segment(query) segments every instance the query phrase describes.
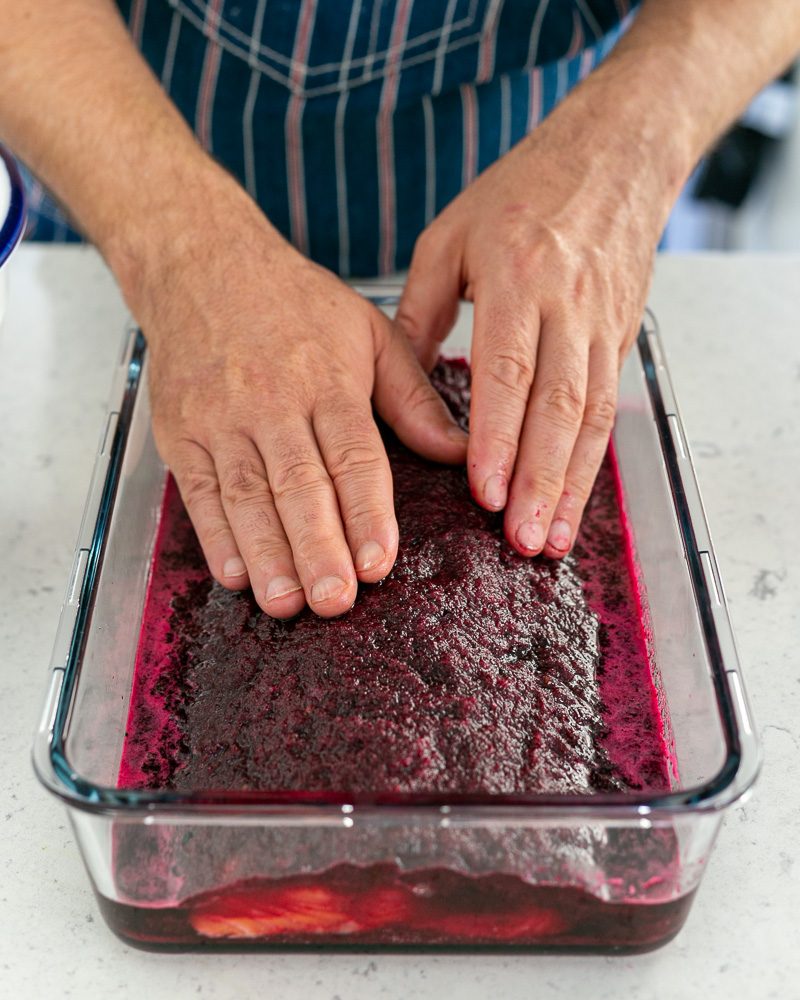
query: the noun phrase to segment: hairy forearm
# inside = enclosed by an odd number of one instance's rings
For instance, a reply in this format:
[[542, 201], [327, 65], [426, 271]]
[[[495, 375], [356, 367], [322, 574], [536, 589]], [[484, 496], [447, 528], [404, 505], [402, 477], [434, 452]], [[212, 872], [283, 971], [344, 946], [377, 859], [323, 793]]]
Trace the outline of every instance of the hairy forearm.
[[661, 171], [668, 192], [674, 195], [705, 150], [744, 108], [757, 91], [785, 69], [800, 49], [800, 3], [786, 0], [645, 0], [635, 21], [607, 61], [590, 78], [584, 99], [603, 106], [621, 130], [647, 147], [654, 171]]
[[99, 245], [127, 292], [141, 279], [138, 274], [143, 255], [156, 256], [159, 241], [182, 239], [190, 198], [194, 205], [213, 203], [215, 188], [234, 189], [233, 181], [201, 150], [192, 133], [135, 48], [112, 1], [103, 0], [0, 0], [0, 136], [57, 195], [89, 238]]

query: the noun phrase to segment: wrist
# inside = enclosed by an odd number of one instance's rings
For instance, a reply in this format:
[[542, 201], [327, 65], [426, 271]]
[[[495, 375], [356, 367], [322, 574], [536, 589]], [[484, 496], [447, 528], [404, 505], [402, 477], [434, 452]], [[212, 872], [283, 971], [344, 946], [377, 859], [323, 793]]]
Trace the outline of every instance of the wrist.
[[125, 204], [124, 210], [115, 215], [113, 222], [95, 241], [115, 276], [127, 303], [139, 322], [145, 322], [154, 290], [178, 287], [181, 277], [197, 268], [207, 269], [224, 257], [226, 245], [233, 253], [249, 253], [248, 243], [256, 237], [261, 249], [271, 253], [287, 245], [239, 183], [197, 147], [196, 151], [155, 171]]
[[582, 103], [586, 121], [592, 122], [593, 135], [600, 137], [601, 157], [604, 152], [618, 161], [623, 176], [639, 176], [651, 197], [657, 197], [665, 218], [703, 151], [695, 120], [676, 91], [668, 62], [661, 53], [653, 53], [653, 59], [638, 51], [613, 53], [573, 94]]

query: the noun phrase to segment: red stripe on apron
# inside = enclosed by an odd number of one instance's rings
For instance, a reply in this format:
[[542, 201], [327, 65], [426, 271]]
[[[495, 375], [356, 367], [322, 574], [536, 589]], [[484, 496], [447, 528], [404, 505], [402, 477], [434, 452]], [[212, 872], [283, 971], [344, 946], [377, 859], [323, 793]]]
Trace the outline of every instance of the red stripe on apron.
[[[306, 99], [293, 91], [288, 103], [285, 122], [285, 135], [289, 207], [292, 242], [304, 254], [308, 252], [308, 227], [302, 137], [302, 118]], [[314, 21], [316, 16], [317, 0], [303, 0], [299, 16], [299, 22], [292, 55], [291, 82], [293, 89], [302, 86], [305, 81], [305, 71]]]
[[462, 146], [462, 189], [474, 180], [477, 172], [477, 103], [474, 87], [468, 84], [464, 84], [460, 88], [462, 107], [463, 137]]
[[395, 269], [396, 243], [396, 200], [394, 160], [393, 114], [396, 105], [399, 83], [399, 62], [402, 57], [401, 44], [406, 35], [413, 0], [402, 0], [396, 8], [387, 57], [386, 73], [381, 94], [377, 125], [377, 143], [379, 175], [380, 233], [379, 267], [382, 273], [389, 273]]
[[528, 131], [534, 128], [542, 119], [542, 75], [540, 69], [534, 69], [530, 75], [529, 109], [528, 120]]
[[[219, 44], [213, 38], [209, 38], [206, 45], [199, 87], [196, 117], [197, 125], [196, 129], [198, 138], [203, 148], [212, 153], [212, 125], [211, 121], [214, 103], [221, 52]], [[218, 30], [220, 12], [223, 0], [213, 0], [206, 14], [206, 25], [213, 28], [215, 35]]]
[[570, 46], [566, 56], [567, 59], [572, 59], [576, 57], [583, 47], [584, 43], [584, 34], [580, 18], [577, 12], [573, 12], [573, 34]]
[[134, 0], [130, 12], [130, 32], [135, 45], [140, 49], [142, 39], [144, 22], [147, 5], [147, 0]]

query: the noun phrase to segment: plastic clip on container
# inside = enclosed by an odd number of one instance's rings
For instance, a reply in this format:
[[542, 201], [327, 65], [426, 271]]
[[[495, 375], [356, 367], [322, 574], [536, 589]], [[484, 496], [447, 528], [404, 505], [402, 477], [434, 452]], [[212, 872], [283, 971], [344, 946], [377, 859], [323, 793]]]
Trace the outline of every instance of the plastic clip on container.
[[2, 324], [5, 311], [7, 292], [7, 276], [6, 263], [22, 235], [25, 217], [23, 187], [19, 171], [9, 154], [0, 145], [0, 324]]
[[[673, 785], [666, 793], [599, 793], [588, 795], [471, 796], [468, 801], [397, 794], [387, 804], [350, 797], [280, 796], [257, 792], [197, 793], [121, 790], [117, 783], [142, 616], [166, 473], [156, 453], [150, 424], [144, 339], [133, 330], [121, 354], [50, 668], [49, 687], [33, 754], [38, 777], [65, 803], [103, 914], [114, 931], [131, 943], [156, 948], [271, 946], [510, 947], [601, 951], [643, 951], [667, 942], [681, 928], [704, 871], [725, 809], [751, 787], [758, 771], [759, 754], [708, 528], [655, 322], [648, 316], [623, 370], [613, 442], [635, 554], [635, 568], [651, 642], [652, 666], [675, 763]], [[366, 888], [371, 908], [364, 922], [336, 917], [334, 901]], [[386, 878], [399, 870], [416, 893], [414, 916], [392, 916], [392, 907], [406, 905]], [[464, 308], [448, 347], [468, 350], [472, 310]], [[292, 922], [253, 896], [264, 884], [295, 914]], [[397, 301], [397, 285], [361, 289], [388, 312]], [[251, 906], [261, 907], [257, 921], [242, 915]]]

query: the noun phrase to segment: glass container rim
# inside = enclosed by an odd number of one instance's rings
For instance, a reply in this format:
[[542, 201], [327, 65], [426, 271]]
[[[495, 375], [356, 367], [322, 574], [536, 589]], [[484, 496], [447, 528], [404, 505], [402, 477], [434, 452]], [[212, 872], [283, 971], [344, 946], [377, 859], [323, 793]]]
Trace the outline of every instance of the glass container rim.
[[[726, 747], [725, 758], [718, 772], [700, 785], [666, 792], [638, 792], [559, 795], [551, 793], [434, 794], [428, 793], [355, 794], [351, 792], [209, 791], [187, 793], [113, 788], [95, 784], [77, 773], [69, 763], [64, 746], [66, 728], [123, 459], [146, 353], [146, 343], [140, 330], [132, 329], [123, 358], [124, 374], [115, 431], [108, 450], [108, 466], [102, 485], [75, 621], [64, 666], [53, 665], [48, 695], [33, 749], [33, 768], [44, 787], [71, 806], [91, 813], [122, 818], [185, 816], [208, 818], [228, 815], [290, 817], [341, 822], [342, 811], [433, 814], [446, 810], [460, 818], [477, 820], [513, 813], [515, 818], [562, 817], [566, 820], [610, 818], [644, 822], [649, 818], [715, 812], [729, 806], [751, 788], [760, 768], [760, 750], [740, 676], [738, 659], [724, 599], [721, 610], [712, 608], [712, 595], [700, 555], [713, 552], [691, 460], [681, 468], [670, 425], [671, 418], [680, 422], [654, 316], [647, 313], [636, 342], [664, 457], [712, 674]], [[392, 304], [393, 295], [375, 295], [372, 299], [382, 305]], [[697, 535], [705, 533], [707, 550], [700, 550]], [[724, 655], [719, 630], [728, 632]], [[692, 510], [692, 487], [701, 506]], [[383, 282], [381, 288], [396, 287]]]

